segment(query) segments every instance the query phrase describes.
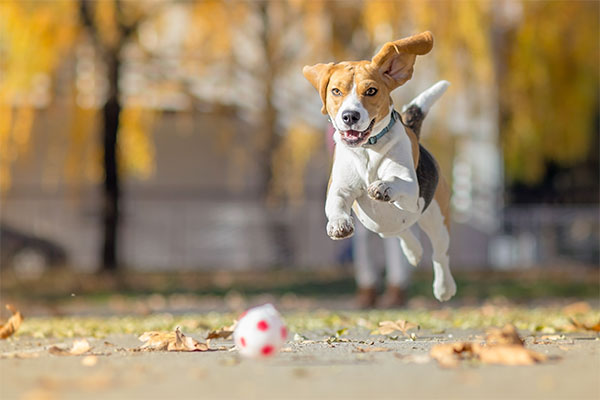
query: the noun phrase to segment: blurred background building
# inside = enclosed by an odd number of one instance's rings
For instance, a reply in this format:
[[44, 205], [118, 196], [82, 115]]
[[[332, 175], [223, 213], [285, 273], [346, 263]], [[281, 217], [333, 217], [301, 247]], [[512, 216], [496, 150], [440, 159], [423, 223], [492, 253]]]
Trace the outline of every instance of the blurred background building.
[[343, 1], [97, 1], [57, 0], [50, 2], [5, 0], [0, 5], [0, 259], [4, 265], [31, 272], [61, 262], [77, 270], [257, 268], [325, 267], [347, 262], [349, 241], [333, 242], [325, 235], [324, 201], [330, 166], [326, 140], [327, 118], [321, 114], [318, 95], [301, 74], [303, 64], [370, 58], [382, 43], [429, 29], [436, 35], [433, 52], [417, 60], [413, 79], [393, 94], [398, 108], [437, 80], [448, 79], [453, 85], [432, 111], [423, 130], [423, 141], [439, 161], [453, 191], [452, 268], [516, 268], [573, 264], [599, 266], [599, 3], [586, 1]]

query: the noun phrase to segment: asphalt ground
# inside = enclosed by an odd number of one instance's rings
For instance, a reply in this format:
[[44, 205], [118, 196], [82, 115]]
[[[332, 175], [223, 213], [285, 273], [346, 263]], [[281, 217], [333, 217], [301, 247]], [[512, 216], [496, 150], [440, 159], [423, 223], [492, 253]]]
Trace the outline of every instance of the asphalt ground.
[[461, 341], [482, 341], [484, 329], [449, 329], [442, 331], [418, 330], [411, 336], [372, 335], [370, 329], [355, 327], [335, 336], [321, 330], [293, 332], [281, 352], [268, 360], [242, 359], [233, 347], [231, 340], [217, 340], [210, 344], [216, 351], [196, 352], [137, 351], [141, 343], [135, 334], [114, 334], [101, 338], [86, 337], [92, 348], [83, 355], [71, 356], [53, 355], [49, 349], [53, 345], [69, 348], [77, 338], [34, 338], [22, 336], [0, 342], [0, 393], [2, 399], [205, 399], [392, 399], [405, 398], [442, 399], [600, 399], [600, 340], [595, 332], [578, 332], [549, 335], [520, 331], [526, 347], [548, 356], [547, 362], [527, 366], [488, 365], [474, 360], [463, 360], [456, 368], [444, 368], [429, 356], [431, 347], [437, 344]]

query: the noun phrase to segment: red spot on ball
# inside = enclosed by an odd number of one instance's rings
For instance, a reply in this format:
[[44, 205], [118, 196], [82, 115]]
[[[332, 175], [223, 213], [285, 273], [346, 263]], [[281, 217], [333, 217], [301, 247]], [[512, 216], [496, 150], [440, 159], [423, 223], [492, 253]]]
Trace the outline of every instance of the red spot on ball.
[[246, 342], [244, 337], [242, 337], [240, 338], [240, 342], [243, 348], [244, 347], [246, 346]]
[[264, 320], [262, 320], [257, 323], [257, 329], [261, 331], [266, 331], [269, 327], [268, 323]]
[[246, 315], [248, 311], [244, 311], [238, 318], [238, 320], [240, 320]]
[[262, 355], [266, 355], [265, 356], [269, 355], [274, 352], [274, 347], [270, 345], [265, 345], [261, 350]]
[[287, 337], [287, 330], [285, 326], [284, 326], [282, 327], [281, 328], [281, 336], [283, 340], [284, 338], [284, 341]]

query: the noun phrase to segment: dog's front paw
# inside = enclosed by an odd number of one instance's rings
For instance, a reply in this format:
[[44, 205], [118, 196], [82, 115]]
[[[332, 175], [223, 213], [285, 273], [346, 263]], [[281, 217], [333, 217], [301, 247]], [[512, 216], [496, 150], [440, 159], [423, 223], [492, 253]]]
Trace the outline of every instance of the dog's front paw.
[[372, 183], [367, 189], [367, 193], [370, 198], [374, 200], [388, 202], [391, 200], [391, 190], [390, 186], [386, 183], [380, 180], [379, 180]]
[[339, 240], [347, 238], [352, 236], [354, 232], [354, 225], [353, 221], [351, 217], [343, 217], [330, 220], [327, 224], [327, 233], [330, 238], [334, 240]]

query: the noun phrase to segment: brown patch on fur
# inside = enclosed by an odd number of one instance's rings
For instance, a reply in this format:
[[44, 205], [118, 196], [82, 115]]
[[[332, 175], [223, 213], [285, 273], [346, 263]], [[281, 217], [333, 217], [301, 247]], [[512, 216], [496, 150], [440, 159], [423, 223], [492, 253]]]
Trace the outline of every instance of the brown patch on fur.
[[448, 183], [440, 173], [438, 185], [435, 193], [434, 198], [437, 202], [442, 214], [444, 217], [444, 223], [449, 233], [450, 230], [450, 189]]
[[402, 123], [406, 127], [414, 133], [418, 140], [420, 137], [420, 132], [421, 128], [425, 115], [419, 107], [415, 105], [412, 105], [405, 110], [405, 111], [401, 113]]
[[[387, 116], [391, 105], [390, 92], [388, 88], [385, 84], [379, 71], [371, 66], [370, 61], [360, 61], [358, 62], [344, 62], [335, 65], [331, 70], [325, 104], [327, 111], [331, 118], [335, 118], [345, 99], [355, 90], [359, 101], [368, 112], [370, 117], [375, 119], [377, 123]], [[365, 93], [369, 88], [375, 88], [378, 92], [373, 96], [366, 96]], [[332, 92], [333, 89], [338, 89], [342, 94], [336, 96]]]
[[[386, 43], [383, 47], [371, 61], [362, 61], [321, 64], [303, 67], [303, 74], [319, 92], [323, 105], [322, 112], [329, 114], [332, 119], [336, 116], [339, 109], [344, 100], [355, 88], [359, 100], [368, 112], [370, 117], [375, 119], [376, 124], [388, 115], [391, 104], [390, 92], [411, 78], [414, 64], [417, 55], [423, 55], [430, 51], [433, 45], [433, 35], [428, 31], [423, 33], [392, 42]], [[377, 88], [377, 93], [372, 96], [364, 96], [365, 92], [372, 87]], [[334, 88], [340, 90], [341, 95], [335, 95], [331, 92]]]
[[417, 167], [419, 162], [420, 154], [419, 143], [417, 134], [416, 136], [413, 131], [409, 129], [405, 129], [407, 136], [408, 136], [411, 143], [411, 149], [413, 158], [414, 166], [415, 170]]

